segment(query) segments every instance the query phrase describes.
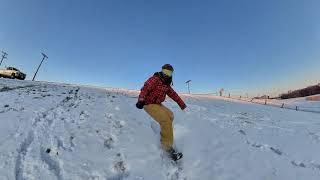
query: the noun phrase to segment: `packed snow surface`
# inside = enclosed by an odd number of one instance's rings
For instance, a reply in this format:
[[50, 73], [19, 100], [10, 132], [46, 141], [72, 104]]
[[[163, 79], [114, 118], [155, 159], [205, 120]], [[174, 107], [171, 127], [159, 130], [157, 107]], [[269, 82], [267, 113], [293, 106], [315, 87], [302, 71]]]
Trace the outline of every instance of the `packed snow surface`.
[[181, 95], [188, 107], [185, 111], [181, 110], [176, 103], [168, 98], [164, 105], [170, 108], [175, 114], [174, 126], [175, 146], [184, 153], [184, 158], [177, 163], [173, 163], [165, 156], [160, 148], [159, 137], [159, 127], [144, 111], [136, 108], [135, 104], [137, 100], [138, 92], [121, 89], [103, 88], [75, 85], [41, 82], [20, 81], [0, 79], [0, 180], [7, 180], [52, 180], [171, 180], [305, 180], [320, 180], [320, 114], [307, 112], [296, 111], [274, 107], [236, 101], [228, 101], [218, 98], [193, 95]]

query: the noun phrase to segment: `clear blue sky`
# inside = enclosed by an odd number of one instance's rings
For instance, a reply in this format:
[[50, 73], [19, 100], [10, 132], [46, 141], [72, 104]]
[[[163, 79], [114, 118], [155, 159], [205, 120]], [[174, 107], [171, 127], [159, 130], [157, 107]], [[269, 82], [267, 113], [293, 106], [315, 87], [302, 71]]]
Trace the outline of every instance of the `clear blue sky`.
[[203, 0], [199, 1], [179, 0], [65, 0], [1, 0], [0, 5], [0, 50], [5, 50], [10, 54], [4, 64], [17, 66], [28, 74], [28, 79], [32, 78], [34, 72], [41, 59], [41, 52], [45, 52], [49, 57], [40, 70], [38, 76], [38, 80], [53, 81], [127, 88], [132, 89], [140, 89], [144, 81], [164, 64], [169, 63], [173, 65], [175, 69], [174, 78], [175, 90], [182, 92], [186, 91], [185, 81], [191, 79], [192, 83], [191, 88], [193, 92], [211, 92], [223, 87], [228, 91], [254, 94], [275, 93], [319, 82], [320, 72], [320, 0], [270, 0], [266, 1], [254, 0]]

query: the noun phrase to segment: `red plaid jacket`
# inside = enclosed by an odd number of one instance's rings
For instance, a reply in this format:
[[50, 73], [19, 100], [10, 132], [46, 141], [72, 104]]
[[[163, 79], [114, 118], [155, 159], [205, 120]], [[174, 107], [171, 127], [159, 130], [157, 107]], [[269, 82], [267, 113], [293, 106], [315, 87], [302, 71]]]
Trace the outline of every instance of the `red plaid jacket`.
[[179, 105], [182, 110], [186, 108], [186, 104], [184, 102], [179, 96], [172, 88], [171, 86], [166, 84], [161, 78], [161, 77], [154, 75], [146, 81], [142, 89], [141, 90], [138, 101], [144, 102], [145, 105], [150, 104], [161, 104], [165, 99], [167, 94], [171, 99], [172, 99]]

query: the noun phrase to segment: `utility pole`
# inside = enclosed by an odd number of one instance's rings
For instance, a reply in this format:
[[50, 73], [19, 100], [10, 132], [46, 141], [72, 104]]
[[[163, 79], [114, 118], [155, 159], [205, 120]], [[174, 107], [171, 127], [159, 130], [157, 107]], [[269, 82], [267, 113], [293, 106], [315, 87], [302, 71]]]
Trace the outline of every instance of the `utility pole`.
[[219, 91], [220, 96], [222, 96], [224, 92], [224, 88], [221, 88]]
[[0, 52], [2, 52], [2, 56], [0, 64], [0, 67], [4, 59], [6, 59], [8, 54], [6, 52], [2, 51]]
[[35, 78], [38, 72], [38, 71], [44, 60], [48, 58], [48, 56], [46, 55], [47, 54], [41, 53], [43, 56], [42, 60], [37, 69], [32, 80], [33, 82]]
[[191, 80], [189, 80], [185, 82], [187, 84], [188, 90], [189, 95], [190, 93], [190, 87], [189, 82], [190, 84]]

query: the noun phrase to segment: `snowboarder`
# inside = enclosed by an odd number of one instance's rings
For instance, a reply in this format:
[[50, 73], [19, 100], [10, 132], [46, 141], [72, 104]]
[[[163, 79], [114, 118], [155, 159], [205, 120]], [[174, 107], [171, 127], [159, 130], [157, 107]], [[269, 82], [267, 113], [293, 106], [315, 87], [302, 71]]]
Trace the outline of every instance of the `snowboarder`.
[[141, 90], [136, 107], [139, 109], [144, 109], [155, 121], [159, 123], [161, 130], [160, 134], [161, 136], [161, 141], [162, 147], [168, 154], [172, 159], [175, 161], [183, 157], [182, 153], [177, 152], [172, 146], [174, 141], [173, 136], [173, 130], [172, 125], [174, 117], [174, 113], [162, 104], [165, 99], [167, 95], [177, 103], [183, 111], [187, 107], [183, 100], [179, 96], [173, 89], [171, 86], [172, 84], [172, 74], [174, 70], [170, 64], [166, 64], [162, 66], [162, 72], [157, 72], [145, 82]]

